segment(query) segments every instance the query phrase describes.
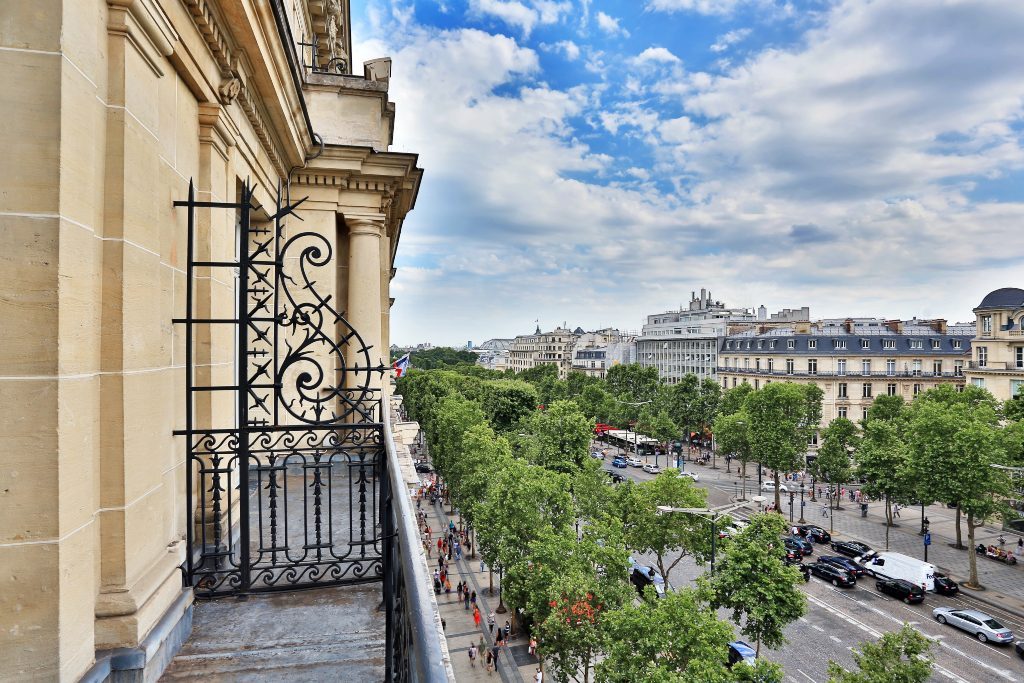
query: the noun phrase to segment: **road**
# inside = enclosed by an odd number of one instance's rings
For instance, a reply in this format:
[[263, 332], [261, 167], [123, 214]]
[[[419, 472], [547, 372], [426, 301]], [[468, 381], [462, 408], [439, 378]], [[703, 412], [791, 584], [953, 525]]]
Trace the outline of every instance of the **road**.
[[[929, 593], [921, 605], [909, 606], [875, 591], [873, 578], [865, 577], [852, 589], [836, 588], [814, 577], [804, 587], [809, 600], [806, 616], [786, 628], [787, 644], [778, 651], [763, 651], [762, 655], [783, 665], [788, 683], [826, 682], [828, 661], [833, 660], [848, 668], [855, 667], [850, 650], [866, 640], [878, 638], [883, 632], [899, 630], [905, 622], [911, 624], [935, 643], [932, 650], [935, 666], [933, 680], [966, 682], [1024, 681], [1024, 662], [1011, 648], [982, 643], [956, 628], [937, 624], [930, 611], [939, 605], [978, 609], [994, 616], [1019, 637], [1024, 637], [1024, 620], [1014, 614], [985, 605], [965, 594], [952, 598]], [[730, 502], [734, 487], [732, 482], [707, 481], [706, 468], [696, 468], [702, 479], [697, 484], [709, 490], [709, 504], [713, 506]], [[669, 581], [676, 586], [688, 584], [705, 569], [685, 559], [673, 571]], [[637, 468], [617, 469], [634, 480], [646, 480], [654, 477]], [[826, 546], [816, 545], [814, 554], [808, 561], [820, 554], [832, 554]], [[605, 460], [607, 470], [611, 458]]]

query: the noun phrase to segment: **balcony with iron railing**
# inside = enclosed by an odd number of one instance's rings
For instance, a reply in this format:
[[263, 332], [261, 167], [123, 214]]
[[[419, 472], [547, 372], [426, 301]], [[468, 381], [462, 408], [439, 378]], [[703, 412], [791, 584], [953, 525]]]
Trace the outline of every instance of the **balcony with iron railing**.
[[983, 363], [976, 361], [969, 361], [967, 365], [970, 370], [976, 372], [1005, 373], [1015, 373], [1019, 374], [1024, 373], [1024, 365], [1011, 361], [987, 361]]
[[963, 380], [963, 372], [942, 372], [938, 373], [926, 371], [904, 370], [890, 372], [886, 371], [857, 372], [853, 371], [842, 372], [834, 371], [824, 371], [810, 372], [806, 370], [798, 370], [791, 372], [777, 370], [769, 371], [765, 369], [746, 368], [718, 367], [716, 371], [720, 374], [734, 374], [776, 378], [795, 377], [805, 378], [809, 377], [842, 378], [849, 378], [855, 380], [859, 378], [913, 378]]

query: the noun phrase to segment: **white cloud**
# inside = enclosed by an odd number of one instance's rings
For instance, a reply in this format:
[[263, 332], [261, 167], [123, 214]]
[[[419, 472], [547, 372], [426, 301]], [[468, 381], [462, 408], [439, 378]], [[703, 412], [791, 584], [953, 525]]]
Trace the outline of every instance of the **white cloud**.
[[723, 15], [731, 13], [742, 0], [648, 0], [646, 6], [648, 10], [671, 12], [689, 11], [701, 14], [714, 15]]
[[629, 32], [620, 26], [618, 19], [611, 16], [600, 10], [597, 14], [597, 21], [598, 27], [608, 35], [622, 35], [628, 38]]
[[663, 47], [658, 46], [656, 47], [649, 47], [636, 56], [633, 61], [638, 64], [658, 63], [673, 64], [679, 63], [682, 61], [670, 51]]
[[715, 43], [709, 48], [713, 52], [722, 52], [726, 50], [731, 46], [745, 39], [751, 33], [751, 29], [747, 28], [732, 30], [718, 37]]
[[581, 51], [578, 45], [571, 40], [563, 40], [553, 44], [540, 43], [540, 47], [544, 50], [554, 52], [562, 52], [569, 61], [575, 61], [580, 57]]
[[525, 35], [529, 35], [540, 19], [537, 11], [515, 0], [470, 0], [469, 8], [471, 13], [483, 16], [492, 16], [511, 26], [519, 27]]

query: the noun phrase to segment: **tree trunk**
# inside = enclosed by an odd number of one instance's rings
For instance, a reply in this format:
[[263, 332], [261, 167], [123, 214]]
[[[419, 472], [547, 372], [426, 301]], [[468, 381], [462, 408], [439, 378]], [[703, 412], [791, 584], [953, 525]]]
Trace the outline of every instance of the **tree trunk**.
[[780, 492], [779, 488], [780, 484], [779, 473], [776, 469], [773, 473], [773, 476], [775, 488], [775, 493], [774, 500], [775, 508], [781, 515], [780, 504]]
[[963, 549], [962, 539], [961, 520], [961, 511], [958, 503], [956, 510], [955, 521], [956, 519], [956, 549]]
[[975, 550], [975, 533], [974, 516], [972, 512], [968, 512], [967, 517], [968, 540], [970, 545], [969, 552], [969, 574], [968, 585], [974, 588], [981, 588], [978, 577], [977, 566], [977, 554]]
[[489, 594], [493, 596], [494, 592], [493, 581], [493, 572], [492, 568], [488, 565], [489, 581]]
[[890, 498], [887, 492], [885, 501], [886, 505], [886, 550], [889, 551], [889, 543], [890, 529], [892, 525], [891, 508], [891, 503]]
[[746, 500], [746, 463], [745, 459], [742, 463], [741, 477], [742, 483], [742, 495], [741, 500]]
[[467, 528], [467, 542], [469, 543], [471, 550], [471, 559], [476, 559], [476, 545], [473, 541], [474, 531], [472, 527]]

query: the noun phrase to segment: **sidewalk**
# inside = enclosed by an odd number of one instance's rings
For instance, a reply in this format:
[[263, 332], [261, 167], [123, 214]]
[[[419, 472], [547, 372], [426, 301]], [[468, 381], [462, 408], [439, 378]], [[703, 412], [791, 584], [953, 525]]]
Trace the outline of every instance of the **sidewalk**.
[[[487, 628], [487, 616], [498, 607], [499, 576], [494, 575], [494, 596], [488, 592], [489, 576], [487, 571], [481, 571], [481, 558], [472, 559], [465, 552], [461, 561], [450, 560], [449, 566], [453, 593], [437, 595], [438, 608], [446, 624], [446, 636], [457, 681], [502, 681], [506, 683], [517, 683], [532, 681], [539, 661], [528, 653], [528, 640], [521, 634], [510, 637], [507, 645], [500, 649], [498, 670], [489, 674], [485, 671], [485, 655], [478, 656], [475, 666], [470, 666], [468, 651], [471, 643], [479, 644], [482, 639], [487, 649], [495, 644]], [[425, 499], [419, 508], [426, 512], [428, 525], [432, 528], [434, 544], [440, 533], [447, 533], [449, 518], [458, 526], [460, 522], [459, 514], [447, 515], [447, 509], [440, 504], [432, 505]], [[471, 610], [466, 610], [453, 587], [461, 581], [468, 581], [471, 590], [475, 590], [482, 618], [479, 630], [474, 624]], [[495, 614], [495, 630], [511, 618], [511, 612]], [[428, 562], [432, 572], [437, 566], [437, 550], [435, 544]]]

